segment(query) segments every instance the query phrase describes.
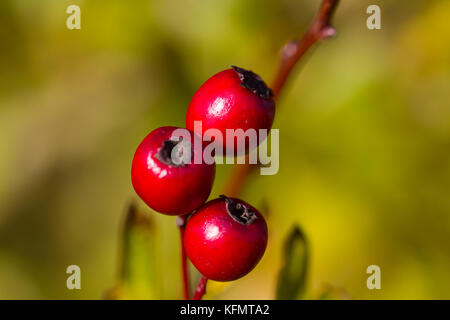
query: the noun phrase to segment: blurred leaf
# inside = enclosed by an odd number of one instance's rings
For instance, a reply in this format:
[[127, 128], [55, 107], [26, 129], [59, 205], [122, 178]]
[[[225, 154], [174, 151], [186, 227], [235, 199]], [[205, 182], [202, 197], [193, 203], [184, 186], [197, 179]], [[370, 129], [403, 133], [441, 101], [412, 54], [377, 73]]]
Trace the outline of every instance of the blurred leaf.
[[139, 211], [135, 204], [131, 203], [128, 208], [122, 241], [122, 254], [120, 264], [120, 277], [118, 285], [107, 292], [106, 298], [111, 299], [159, 299], [159, 284], [157, 276], [156, 263], [156, 255], [155, 230], [153, 222], [148, 214]]
[[352, 298], [349, 294], [345, 289], [341, 287], [337, 287], [327, 284], [320, 290], [320, 291], [318, 295], [317, 300], [349, 300]]
[[308, 246], [304, 234], [298, 226], [294, 226], [294, 228], [290, 233], [285, 241], [284, 250], [284, 259], [283, 266], [279, 274], [277, 286], [276, 299], [291, 300], [299, 298], [304, 292], [307, 272], [308, 258]]

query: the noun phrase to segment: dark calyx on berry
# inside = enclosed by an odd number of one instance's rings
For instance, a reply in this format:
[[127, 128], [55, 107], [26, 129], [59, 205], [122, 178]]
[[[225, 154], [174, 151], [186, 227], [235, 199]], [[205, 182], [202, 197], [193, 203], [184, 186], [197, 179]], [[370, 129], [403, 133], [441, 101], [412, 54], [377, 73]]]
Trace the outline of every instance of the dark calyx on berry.
[[258, 75], [251, 71], [241, 68], [234, 66], [230, 66], [235, 70], [239, 77], [241, 81], [241, 86], [251, 91], [256, 94], [263, 99], [270, 99], [273, 95], [272, 91]]
[[257, 217], [255, 213], [251, 209], [246, 206], [245, 205], [225, 196], [226, 195], [220, 195], [221, 198], [225, 199], [227, 212], [234, 220], [244, 225], [248, 225], [252, 223]]
[[[169, 139], [164, 141], [161, 147], [158, 151], [155, 156], [161, 162], [170, 166], [178, 167], [182, 167], [185, 165], [184, 158], [184, 154], [187, 150], [180, 144], [183, 140], [178, 141], [174, 141]], [[176, 153], [174, 155], [175, 159], [172, 158], [172, 152], [175, 147], [177, 147]]]

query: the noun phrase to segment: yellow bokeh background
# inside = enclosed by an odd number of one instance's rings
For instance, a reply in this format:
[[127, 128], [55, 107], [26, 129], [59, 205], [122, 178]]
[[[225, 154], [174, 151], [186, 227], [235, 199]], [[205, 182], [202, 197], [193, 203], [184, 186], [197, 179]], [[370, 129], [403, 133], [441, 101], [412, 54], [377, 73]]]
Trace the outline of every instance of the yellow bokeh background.
[[[319, 0], [275, 0], [187, 1], [4, 0], [0, 1], [0, 299], [99, 299], [116, 283], [122, 227], [126, 205], [133, 200], [151, 217], [158, 250], [154, 263], [158, 271], [155, 298], [181, 299], [178, 232], [173, 218], [153, 213], [136, 197], [130, 182], [130, 164], [137, 145], [148, 132], [161, 125], [183, 126], [186, 108], [196, 89], [211, 75], [233, 64], [253, 70], [270, 83], [278, 65], [280, 47], [304, 32], [318, 7]], [[330, 285], [356, 299], [450, 299], [450, 1], [420, 1], [342, 0], [333, 20], [339, 34], [314, 48], [293, 74], [277, 106], [274, 128], [280, 129], [280, 170], [275, 176], [253, 176], [241, 197], [256, 207], [267, 206], [270, 240], [265, 256], [252, 273], [228, 285], [210, 283], [206, 298], [274, 299], [277, 274], [281, 266], [282, 242], [294, 223], [300, 226], [310, 242], [308, 297], [314, 297]], [[82, 290], [66, 290], [66, 266], [73, 264], [81, 266]], [[366, 29], [366, 9], [371, 3], [381, 6], [382, 30]], [[81, 30], [66, 29], [66, 8], [73, 3], [81, 7]], [[381, 290], [368, 290], [366, 268], [373, 264], [381, 267]], [[219, 196], [233, 167], [219, 164], [212, 197]]]

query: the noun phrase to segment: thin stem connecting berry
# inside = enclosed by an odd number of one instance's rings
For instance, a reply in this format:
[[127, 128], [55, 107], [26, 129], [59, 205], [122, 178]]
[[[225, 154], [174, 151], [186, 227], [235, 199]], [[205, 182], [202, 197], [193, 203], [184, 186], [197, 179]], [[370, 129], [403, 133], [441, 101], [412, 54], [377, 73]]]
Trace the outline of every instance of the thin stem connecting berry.
[[189, 300], [190, 298], [190, 287], [189, 274], [187, 264], [187, 257], [185, 248], [184, 243], [184, 234], [186, 222], [187, 215], [183, 215], [185, 216], [178, 216], [176, 220], [176, 225], [178, 226], [180, 233], [181, 258], [182, 271], [183, 287], [183, 292], [184, 300]]
[[206, 287], [208, 279], [208, 278], [205, 277], [203, 275], [200, 279], [197, 287], [194, 294], [193, 300], [201, 300], [206, 292]]

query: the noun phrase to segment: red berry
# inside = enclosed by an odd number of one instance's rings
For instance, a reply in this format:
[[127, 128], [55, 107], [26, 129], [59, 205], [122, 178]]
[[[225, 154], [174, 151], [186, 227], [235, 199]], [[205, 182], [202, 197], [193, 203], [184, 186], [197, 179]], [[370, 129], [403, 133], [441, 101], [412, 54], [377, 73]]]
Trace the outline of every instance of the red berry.
[[[194, 125], [194, 121], [202, 121], [202, 132], [195, 132], [202, 135], [208, 129], [214, 128], [220, 130], [223, 136], [223, 151], [225, 155], [227, 144], [233, 141], [226, 142], [226, 129], [241, 129], [245, 131], [249, 129], [255, 129], [258, 138], [256, 146], [259, 142], [259, 129], [263, 129], [270, 130], [273, 122], [275, 111], [275, 104], [272, 99], [273, 93], [267, 86], [259, 76], [252, 72], [232, 65], [232, 69], [228, 69], [218, 73], [207, 80], [197, 91], [193, 97], [188, 108], [186, 118], [186, 127], [191, 130], [195, 131]], [[234, 139], [234, 148], [228, 147], [228, 151], [232, 154], [241, 154], [250, 152], [247, 138], [245, 150], [237, 150], [237, 139]], [[207, 133], [205, 136], [212, 138], [213, 136]]]
[[268, 235], [266, 222], [262, 215], [254, 208], [245, 202], [234, 198], [223, 197], [210, 201], [204, 205], [190, 217], [187, 223], [184, 235], [184, 243], [187, 254], [193, 264], [203, 276], [216, 281], [228, 281], [235, 280], [249, 273], [256, 265], [262, 257], [266, 248]]
[[[171, 155], [173, 149], [181, 142], [171, 140], [172, 134], [178, 127], [162, 127], [154, 130], [146, 136], [137, 149], [133, 159], [131, 173], [132, 183], [136, 192], [147, 205], [158, 212], [170, 215], [179, 215], [189, 213], [201, 206], [207, 199], [211, 191], [215, 175], [215, 163], [209, 165], [203, 162], [199, 164], [194, 164], [194, 158], [197, 151], [194, 147], [191, 147], [191, 163], [183, 163], [182, 148], [178, 147], [174, 153], [177, 158], [175, 162]], [[191, 141], [191, 146], [194, 146], [194, 133], [185, 130], [190, 133]]]

